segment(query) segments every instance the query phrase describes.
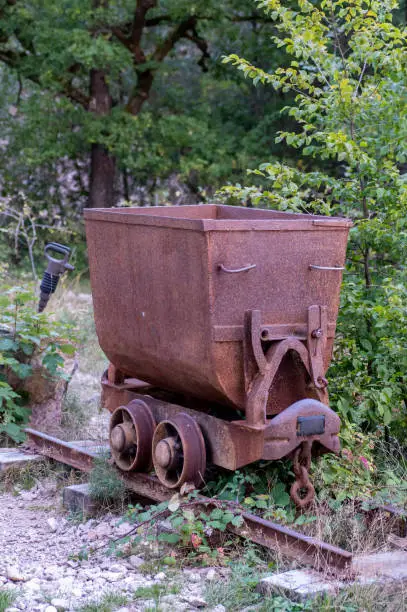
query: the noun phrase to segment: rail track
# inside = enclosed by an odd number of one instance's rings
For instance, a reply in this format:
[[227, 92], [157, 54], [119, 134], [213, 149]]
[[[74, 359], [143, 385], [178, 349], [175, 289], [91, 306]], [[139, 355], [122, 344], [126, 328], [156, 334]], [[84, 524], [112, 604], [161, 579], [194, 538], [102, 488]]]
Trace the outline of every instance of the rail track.
[[[234, 506], [234, 511], [238, 511], [244, 519], [243, 525], [239, 528], [228, 524], [228, 530], [237, 535], [243, 537], [272, 550], [277, 550], [280, 554], [321, 571], [331, 574], [339, 574], [343, 576], [351, 569], [352, 556], [350, 552], [276, 523], [247, 512], [240, 506]], [[91, 471], [99, 454], [95, 451], [82, 448], [73, 442], [67, 442], [27, 427], [26, 431], [31, 448], [42, 455], [87, 473]], [[128, 488], [143, 499], [155, 502], [167, 501], [175, 492], [166, 488], [155, 476], [144, 473], [126, 473], [119, 471], [120, 476]], [[217, 507], [219, 503], [216, 499], [199, 496], [203, 509], [209, 509]]]

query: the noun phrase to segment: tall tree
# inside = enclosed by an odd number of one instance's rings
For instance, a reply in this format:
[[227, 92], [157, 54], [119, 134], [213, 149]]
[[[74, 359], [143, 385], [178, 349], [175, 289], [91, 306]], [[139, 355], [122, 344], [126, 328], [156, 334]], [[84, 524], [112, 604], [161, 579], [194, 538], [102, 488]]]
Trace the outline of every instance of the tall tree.
[[56, 3], [51, 0], [4, 0], [0, 13], [0, 60], [12, 69], [23, 84], [30, 82], [37, 92], [36, 99], [30, 99], [30, 104], [52, 123], [56, 118], [65, 123], [65, 154], [69, 155], [71, 149], [91, 150], [89, 193], [89, 206], [110, 207], [114, 202], [114, 184], [118, 164], [123, 166], [143, 148], [143, 137], [151, 127], [152, 116], [139, 119], [141, 112], [152, 97], [158, 77], [168, 89], [172, 84], [162, 78], [166, 68], [177, 58], [186, 58], [190, 64], [197, 63], [204, 72], [208, 69], [214, 30], [225, 33], [234, 30], [235, 39], [245, 23], [254, 28], [258, 23], [270, 21], [243, 0], [229, 0], [220, 6], [214, 0], [189, 2], [183, 0], [66, 0]]
[[405, 260], [407, 249], [406, 207], [407, 203], [407, 118], [406, 109], [407, 87], [407, 28], [394, 25], [394, 12], [398, 7], [397, 0], [323, 0], [318, 4], [308, 0], [298, 0], [292, 8], [279, 0], [255, 0], [276, 23], [277, 35], [273, 37], [272, 44], [286, 49], [288, 56], [283, 64], [274, 71], [265, 70], [246, 59], [233, 54], [225, 60], [233, 63], [256, 84], [267, 84], [279, 91], [292, 91], [295, 95], [295, 104], [283, 110], [296, 121], [291, 130], [282, 129], [276, 139], [292, 148], [296, 155], [295, 164], [265, 163], [252, 174], [264, 184], [243, 189], [230, 187], [224, 190], [229, 197], [252, 200], [255, 204], [293, 210], [327, 212], [351, 217], [356, 225], [351, 231], [348, 266], [343, 294], [343, 304], [339, 321], [339, 350], [333, 378], [337, 406], [344, 417], [374, 428], [379, 423], [396, 427], [405, 426], [407, 417], [407, 270]]

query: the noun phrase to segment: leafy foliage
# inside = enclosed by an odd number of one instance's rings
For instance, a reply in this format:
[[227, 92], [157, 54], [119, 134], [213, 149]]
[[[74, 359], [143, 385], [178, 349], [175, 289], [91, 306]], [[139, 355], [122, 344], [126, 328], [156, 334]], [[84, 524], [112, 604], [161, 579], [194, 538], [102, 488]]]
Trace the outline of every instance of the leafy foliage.
[[[196, 499], [197, 490], [184, 497], [177, 493], [167, 502], [163, 502], [146, 510], [139, 505], [129, 507], [128, 517], [139, 526], [149, 524], [149, 531], [156, 526], [158, 521], [167, 516], [171, 530], [160, 530], [159, 534], [148, 533], [148, 538], [172, 545], [176, 545], [185, 552], [203, 559], [216, 558], [218, 562], [222, 560], [223, 548], [219, 546], [219, 535], [224, 534], [229, 524], [238, 527], [242, 526], [243, 519], [239, 510], [235, 512], [230, 504], [218, 502], [216, 507], [212, 509], [205, 509], [205, 502]], [[135, 541], [140, 540], [145, 536], [137, 535]], [[222, 543], [224, 546], [226, 541], [223, 537]]]
[[340, 434], [343, 447], [340, 456], [329, 454], [323, 456], [316, 464], [315, 477], [315, 483], [319, 500], [333, 499], [339, 502], [352, 498], [365, 499], [375, 495], [383, 485], [385, 480], [379, 470], [375, 462], [374, 450], [375, 446], [372, 438], [359, 432], [355, 426], [345, 422]]
[[17, 382], [27, 380], [33, 373], [33, 362], [39, 363], [50, 377], [63, 376], [62, 367], [64, 363], [64, 356], [72, 356], [75, 351], [75, 345], [67, 338], [72, 338], [72, 327], [56, 321], [44, 313], [39, 314], [35, 311], [34, 304], [35, 296], [31, 290], [16, 286], [4, 289], [0, 298], [0, 433], [4, 432], [14, 440], [20, 441], [24, 438], [21, 427], [26, 423], [29, 413], [27, 406], [29, 398], [25, 396], [24, 392], [20, 393], [9, 384], [11, 372]]
[[407, 51], [407, 30], [393, 24], [392, 13], [398, 4], [392, 0], [323, 0], [320, 4], [299, 0], [294, 8], [276, 0], [259, 0], [255, 3], [274, 21], [277, 32], [272, 44], [285, 49], [289, 60], [274, 71], [264, 70], [233, 53], [223, 61], [232, 63], [256, 84], [270, 85], [277, 91], [295, 94], [295, 103], [282, 110], [294, 122], [293, 129], [280, 131], [276, 140], [294, 149], [298, 157], [296, 164], [266, 163], [250, 174], [257, 180], [257, 186], [245, 188], [227, 186], [220, 195], [230, 203], [251, 200], [252, 204], [290, 210], [327, 213], [351, 217], [355, 224], [351, 234], [348, 265], [338, 329], [339, 340], [330, 377], [332, 383], [331, 400], [343, 416], [366, 427], [405, 423], [407, 387], [406, 265], [405, 260], [407, 230], [405, 213], [407, 198], [405, 167], [407, 158], [406, 136], [407, 122], [405, 110]]
[[[236, 48], [262, 58], [264, 34], [270, 27], [270, 19], [242, 0], [228, 0], [220, 5], [213, 1], [191, 3], [168, 0], [153, 2], [122, 1], [108, 4], [66, 0], [57, 5], [49, 1], [32, 0], [27, 4], [6, 2], [0, 10], [0, 76], [3, 86], [0, 96], [0, 120], [7, 142], [0, 154], [7, 179], [3, 187], [6, 195], [16, 189], [22, 175], [27, 177], [25, 188], [32, 199], [49, 197], [51, 208], [68, 217], [83, 204], [89, 190], [89, 155], [95, 144], [102, 146], [116, 160], [118, 168], [116, 189], [125, 200], [138, 193], [142, 201], [179, 199], [180, 182], [191, 199], [205, 200], [214, 183], [218, 185], [232, 174], [240, 176], [247, 166], [254, 164], [260, 138], [268, 150], [274, 145], [265, 133], [271, 114], [263, 121], [263, 109], [266, 104], [276, 119], [275, 107], [283, 103], [272, 93], [253, 93], [218, 62], [219, 56]], [[112, 104], [106, 112], [99, 113], [90, 87], [93, 71], [103, 72]], [[172, 189], [162, 182], [173, 175], [177, 176], [176, 187]]]

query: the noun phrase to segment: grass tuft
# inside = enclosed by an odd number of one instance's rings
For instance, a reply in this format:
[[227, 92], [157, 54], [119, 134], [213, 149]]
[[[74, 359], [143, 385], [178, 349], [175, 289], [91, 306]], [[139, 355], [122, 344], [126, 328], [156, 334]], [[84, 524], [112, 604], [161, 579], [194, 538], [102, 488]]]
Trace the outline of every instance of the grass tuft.
[[78, 612], [112, 612], [116, 609], [123, 606], [127, 605], [130, 601], [128, 597], [123, 594], [110, 592], [105, 595], [94, 602], [89, 603], [84, 605], [83, 607], [79, 608]]
[[119, 476], [115, 467], [109, 463], [108, 455], [106, 454], [94, 460], [94, 467], [89, 476], [89, 484], [90, 494], [93, 499], [97, 501], [103, 506], [111, 506], [113, 501], [115, 506], [119, 504], [123, 505], [128, 496], [125, 485]]
[[17, 596], [15, 592], [6, 589], [2, 589], [1, 591], [0, 589], [0, 612], [5, 612], [6, 609], [12, 606]]

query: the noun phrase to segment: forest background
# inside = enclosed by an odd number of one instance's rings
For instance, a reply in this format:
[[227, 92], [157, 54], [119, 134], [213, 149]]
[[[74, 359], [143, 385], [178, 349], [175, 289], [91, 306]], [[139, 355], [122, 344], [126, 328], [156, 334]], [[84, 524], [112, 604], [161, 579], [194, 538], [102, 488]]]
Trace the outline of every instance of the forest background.
[[[73, 247], [75, 268], [86, 277], [87, 267], [82, 212], [85, 206], [189, 204], [219, 201], [233, 204], [342, 215], [353, 218], [334, 360], [329, 373], [331, 403], [344, 419], [344, 438], [352, 448], [356, 432], [366, 444], [373, 434], [404, 445], [407, 422], [407, 287], [406, 283], [407, 59], [407, 3], [384, 0], [297, 1], [251, 0], [198, 1], [172, 0], [31, 0], [2, 0], [0, 11], [0, 188], [0, 260], [4, 283], [15, 273], [27, 273], [33, 260], [39, 261], [44, 243], [55, 239]], [[15, 347], [3, 342], [3, 360], [15, 358]], [[51, 349], [54, 361], [60, 347]]]

